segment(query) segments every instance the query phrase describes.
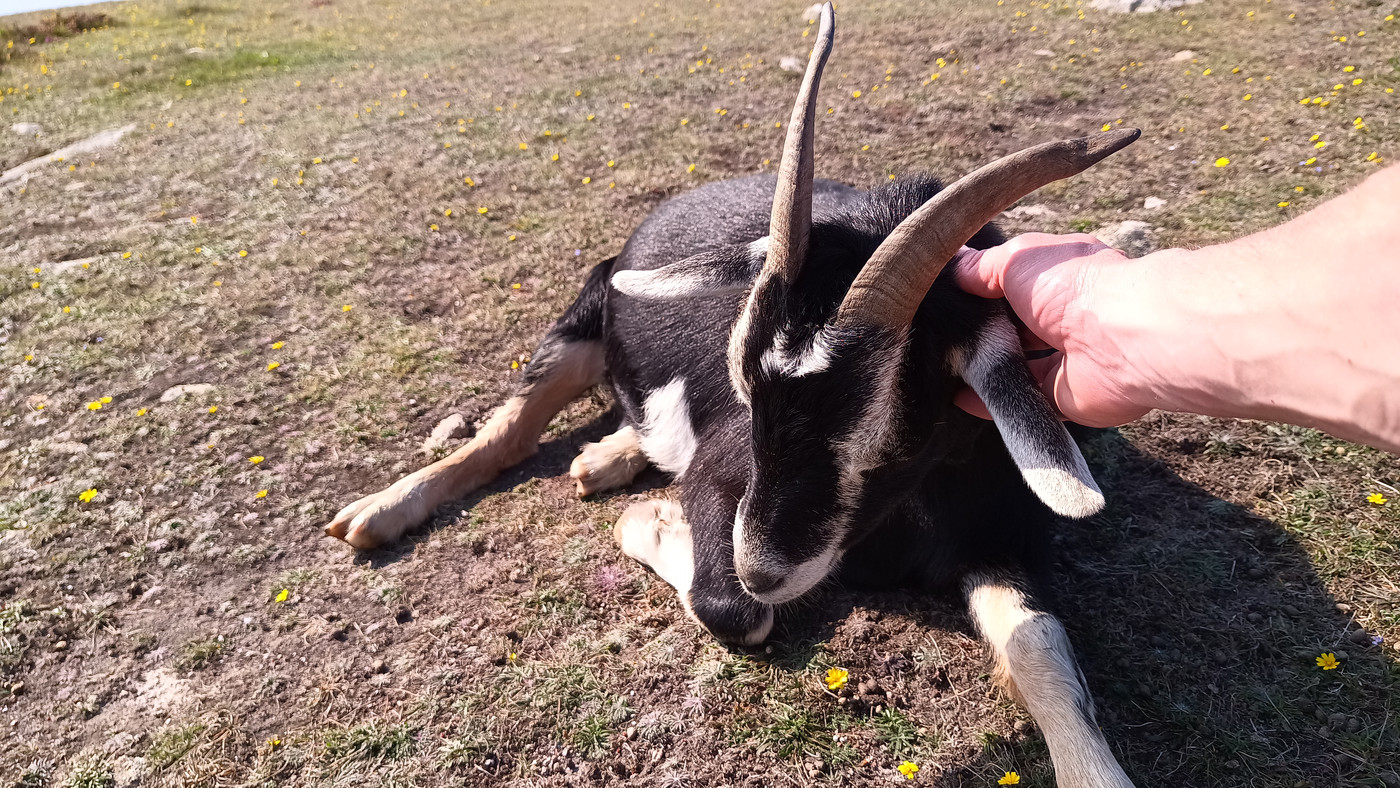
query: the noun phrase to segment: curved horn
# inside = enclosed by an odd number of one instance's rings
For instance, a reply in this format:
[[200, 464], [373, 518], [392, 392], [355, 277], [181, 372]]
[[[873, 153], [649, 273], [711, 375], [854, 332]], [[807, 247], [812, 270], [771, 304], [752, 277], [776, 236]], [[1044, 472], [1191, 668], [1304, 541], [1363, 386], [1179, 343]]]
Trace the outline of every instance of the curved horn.
[[822, 70], [832, 50], [834, 33], [834, 14], [832, 4], [828, 1], [821, 9], [819, 31], [787, 129], [770, 220], [770, 245], [764, 268], [764, 274], [775, 274], [790, 283], [805, 260], [812, 219], [812, 195], [814, 172], [814, 130], [817, 93]]
[[1123, 129], [1108, 133], [1042, 144], [1002, 158], [967, 175], [919, 207], [883, 241], [855, 279], [838, 310], [837, 323], [845, 325], [875, 325], [897, 328], [909, 325], [932, 284], [948, 261], [980, 228], [1025, 195], [1049, 183], [1075, 175], [1139, 138], [1139, 129]]

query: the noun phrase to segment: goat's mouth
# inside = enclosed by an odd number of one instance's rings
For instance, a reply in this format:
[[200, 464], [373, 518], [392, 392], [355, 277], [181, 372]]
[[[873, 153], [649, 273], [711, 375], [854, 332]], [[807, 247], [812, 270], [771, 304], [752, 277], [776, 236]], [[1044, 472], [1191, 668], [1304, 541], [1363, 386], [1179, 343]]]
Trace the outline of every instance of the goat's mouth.
[[829, 546], [815, 557], [796, 564], [768, 561], [746, 561], [736, 554], [736, 572], [743, 590], [757, 601], [772, 605], [782, 604], [799, 598], [817, 585], [832, 572], [840, 556], [840, 550], [835, 546]]

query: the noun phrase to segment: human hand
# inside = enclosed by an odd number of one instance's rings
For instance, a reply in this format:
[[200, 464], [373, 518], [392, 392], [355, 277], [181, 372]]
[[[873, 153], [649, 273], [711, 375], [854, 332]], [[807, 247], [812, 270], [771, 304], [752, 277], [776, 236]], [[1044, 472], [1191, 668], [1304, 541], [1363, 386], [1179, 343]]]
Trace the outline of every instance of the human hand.
[[[1130, 261], [1121, 253], [1088, 234], [1064, 235], [1033, 233], [1019, 236], [989, 250], [965, 250], [954, 260], [956, 281], [966, 292], [988, 298], [1005, 298], [1024, 327], [1021, 336], [1027, 351], [1053, 349], [1053, 354], [1029, 361], [1030, 368], [1051, 403], [1064, 418], [1089, 426], [1104, 427], [1125, 424], [1145, 414], [1149, 408], [1134, 401], [1133, 366], [1114, 336], [1104, 335], [1096, 317], [1095, 286], [1105, 272], [1119, 274]], [[985, 405], [969, 387], [956, 394], [955, 403], [974, 415], [989, 418]]]

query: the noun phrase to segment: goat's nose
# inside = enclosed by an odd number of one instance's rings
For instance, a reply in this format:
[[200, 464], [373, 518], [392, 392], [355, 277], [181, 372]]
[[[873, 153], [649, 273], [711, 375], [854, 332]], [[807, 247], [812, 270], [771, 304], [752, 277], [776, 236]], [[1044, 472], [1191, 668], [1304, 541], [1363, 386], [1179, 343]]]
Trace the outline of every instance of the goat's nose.
[[741, 575], [742, 584], [750, 594], [759, 595], [771, 592], [778, 588], [784, 581], [784, 575], [751, 569]]

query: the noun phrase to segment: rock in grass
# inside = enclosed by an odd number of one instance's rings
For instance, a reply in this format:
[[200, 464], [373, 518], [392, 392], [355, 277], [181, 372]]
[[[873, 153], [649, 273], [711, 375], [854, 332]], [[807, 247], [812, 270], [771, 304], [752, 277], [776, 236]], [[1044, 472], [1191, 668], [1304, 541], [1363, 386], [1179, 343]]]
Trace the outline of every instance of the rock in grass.
[[1158, 210], [1166, 206], [1167, 202], [1165, 199], [1154, 196], [1149, 196], [1144, 199], [1143, 207], [1147, 210]]
[[805, 72], [805, 62], [800, 58], [793, 56], [784, 56], [779, 60], [779, 65], [782, 70], [799, 74]]
[[1150, 13], [1162, 10], [1171, 10], [1187, 5], [1195, 5], [1204, 2], [1204, 0], [1092, 0], [1090, 6], [1096, 9], [1119, 13]]
[[17, 135], [26, 136], [34, 136], [42, 133], [42, 127], [39, 123], [25, 122], [12, 124], [11, 131]]
[[471, 430], [462, 414], [454, 413], [445, 418], [434, 428], [429, 437], [425, 439], [422, 448], [423, 453], [430, 454], [440, 448], [447, 446], [450, 441], [470, 434]]
[[194, 396], [201, 396], [210, 393], [217, 388], [212, 384], [195, 383], [191, 384], [182, 384], [171, 387], [164, 391], [160, 397], [160, 402], [167, 403], [181, 398], [187, 395]]
[[1140, 257], [1155, 250], [1154, 228], [1146, 222], [1135, 220], [1128, 220], [1104, 227], [1094, 233], [1106, 245], [1119, 249], [1132, 258]]

